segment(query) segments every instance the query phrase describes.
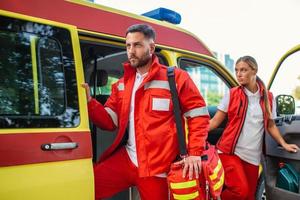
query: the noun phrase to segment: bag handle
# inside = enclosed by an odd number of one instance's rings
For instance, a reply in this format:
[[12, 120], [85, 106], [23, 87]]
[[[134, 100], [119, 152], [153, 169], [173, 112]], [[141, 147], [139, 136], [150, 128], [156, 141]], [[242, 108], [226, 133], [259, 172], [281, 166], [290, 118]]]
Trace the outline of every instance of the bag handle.
[[185, 136], [182, 124], [181, 111], [178, 97], [178, 93], [176, 88], [175, 77], [175, 67], [168, 67], [167, 70], [168, 81], [169, 83], [172, 99], [174, 109], [174, 113], [177, 131], [178, 141], [179, 142], [180, 154], [182, 156], [187, 155], [187, 152], [185, 140]]

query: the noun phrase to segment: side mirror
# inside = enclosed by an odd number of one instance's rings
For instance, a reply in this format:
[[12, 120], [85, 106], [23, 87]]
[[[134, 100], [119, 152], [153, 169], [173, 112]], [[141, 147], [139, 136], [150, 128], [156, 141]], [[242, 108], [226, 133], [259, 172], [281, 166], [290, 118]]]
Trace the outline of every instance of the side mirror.
[[276, 102], [277, 108], [276, 113], [277, 111], [277, 115], [291, 115], [295, 114], [295, 101], [293, 97], [294, 96], [288, 95], [278, 95], [276, 98]]

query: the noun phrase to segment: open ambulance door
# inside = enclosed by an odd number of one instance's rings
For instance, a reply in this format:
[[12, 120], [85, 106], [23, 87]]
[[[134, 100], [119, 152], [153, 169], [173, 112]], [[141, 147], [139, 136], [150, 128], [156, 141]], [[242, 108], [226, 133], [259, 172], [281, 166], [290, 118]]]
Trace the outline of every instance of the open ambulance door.
[[0, 200], [15, 200], [19, 199], [36, 200], [70, 199], [75, 200], [85, 199], [90, 200], [94, 199], [94, 185], [91, 141], [84, 89], [78, 85], [84, 82], [77, 29], [73, 26], [43, 19], [0, 10], [0, 122]]
[[[283, 137], [287, 143], [292, 143], [300, 146], [300, 44], [289, 51], [282, 57], [273, 74], [269, 83], [269, 88], [276, 100], [277, 108], [277, 114], [276, 123]], [[299, 185], [300, 181], [299, 179], [300, 175], [300, 150], [296, 153], [291, 153], [287, 152], [273, 140], [269, 134], [266, 134], [265, 143], [266, 141], [266, 154], [264, 158], [264, 168], [266, 187], [266, 198], [269, 200], [293, 200], [300, 199], [300, 189]]]

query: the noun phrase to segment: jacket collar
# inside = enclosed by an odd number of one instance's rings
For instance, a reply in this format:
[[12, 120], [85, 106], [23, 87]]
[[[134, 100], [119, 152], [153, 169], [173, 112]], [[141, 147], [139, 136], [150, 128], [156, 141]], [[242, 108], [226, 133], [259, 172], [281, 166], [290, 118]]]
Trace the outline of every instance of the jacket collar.
[[[264, 89], [265, 91], [263, 84], [259, 81], [257, 81], [259, 91], [260, 97], [263, 97], [264, 95]], [[242, 89], [243, 93], [246, 95], [245, 91], [246, 89], [244, 86], [240, 85], [239, 88]]]
[[[146, 81], [151, 80], [154, 75], [159, 71], [160, 65], [158, 57], [155, 55], [152, 56], [152, 60], [151, 67], [150, 66], [148, 74], [145, 78], [144, 81]], [[133, 76], [135, 77], [136, 73], [136, 68], [135, 68], [131, 66], [129, 61], [128, 61], [124, 63], [123, 62], [124, 70], [124, 81], [126, 82], [129, 78]]]

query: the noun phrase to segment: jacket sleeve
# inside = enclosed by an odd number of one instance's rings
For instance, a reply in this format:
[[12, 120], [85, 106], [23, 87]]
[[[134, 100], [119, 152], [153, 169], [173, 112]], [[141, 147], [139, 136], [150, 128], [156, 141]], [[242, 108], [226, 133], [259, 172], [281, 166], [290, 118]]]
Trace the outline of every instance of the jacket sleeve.
[[177, 80], [176, 80], [179, 97], [182, 113], [184, 117], [187, 121], [188, 135], [188, 142], [187, 146], [189, 155], [193, 155], [196, 156], [201, 155], [205, 147], [207, 137], [209, 128], [209, 119], [210, 119], [206, 104], [198, 89], [191, 78], [185, 71], [181, 71], [180, 76], [177, 76]]
[[104, 106], [100, 103], [97, 100], [93, 99], [88, 103], [88, 109], [89, 117], [94, 124], [98, 127], [102, 129], [109, 130], [114, 130], [117, 126], [118, 128], [118, 117], [117, 110], [118, 106], [117, 103], [118, 103], [117, 99], [118, 93], [117, 88], [115, 83], [112, 87], [112, 93], [108, 99]]

